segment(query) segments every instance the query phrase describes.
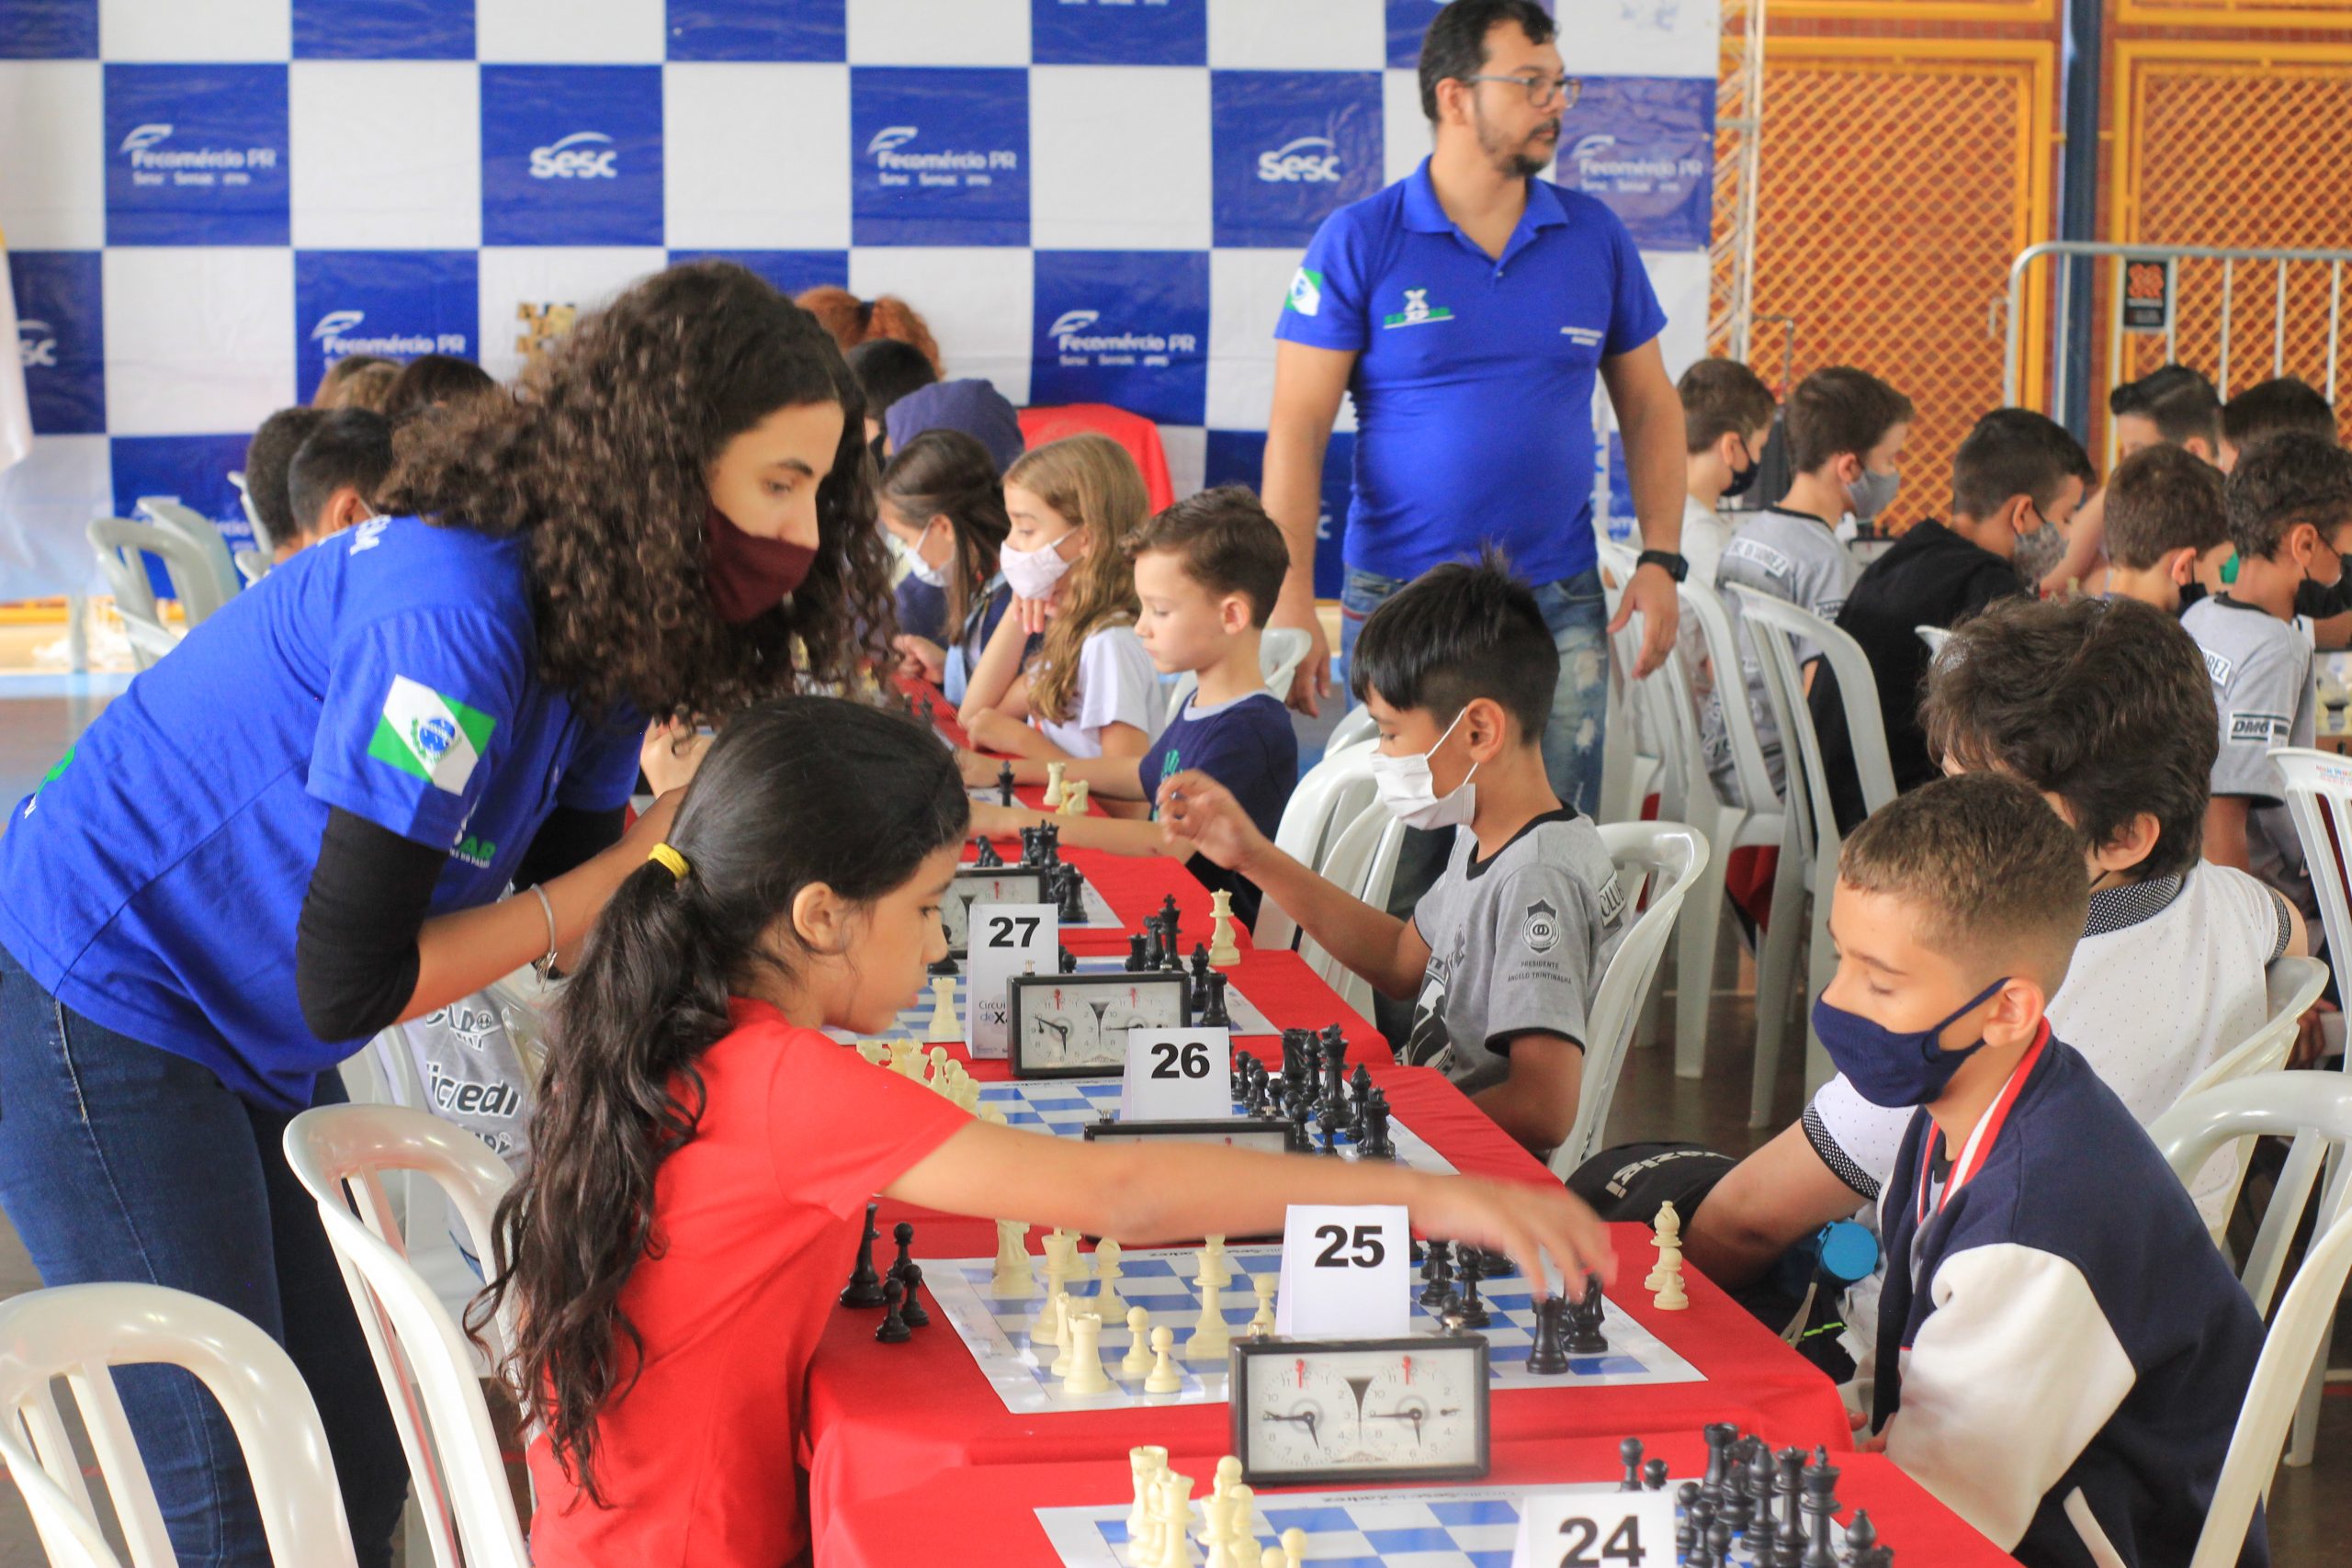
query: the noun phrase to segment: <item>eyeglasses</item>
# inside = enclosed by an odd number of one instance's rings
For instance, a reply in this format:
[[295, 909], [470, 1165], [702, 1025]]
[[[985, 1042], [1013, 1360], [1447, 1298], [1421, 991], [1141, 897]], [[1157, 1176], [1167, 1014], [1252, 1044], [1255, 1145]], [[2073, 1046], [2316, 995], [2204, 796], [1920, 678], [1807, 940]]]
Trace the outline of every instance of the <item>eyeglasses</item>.
[[1519, 85], [1524, 90], [1531, 104], [1540, 108], [1556, 97], [1562, 109], [1572, 108], [1578, 99], [1582, 85], [1580, 79], [1565, 75], [1555, 78], [1513, 74], [1475, 74], [1457, 78], [1469, 83], [1488, 82]]

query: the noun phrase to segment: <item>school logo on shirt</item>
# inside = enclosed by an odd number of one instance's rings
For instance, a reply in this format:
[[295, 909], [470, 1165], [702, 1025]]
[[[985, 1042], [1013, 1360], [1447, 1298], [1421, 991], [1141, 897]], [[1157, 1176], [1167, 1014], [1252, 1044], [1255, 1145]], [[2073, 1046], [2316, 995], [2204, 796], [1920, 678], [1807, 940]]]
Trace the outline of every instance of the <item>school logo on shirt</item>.
[[1385, 330], [1452, 320], [1453, 315], [1449, 308], [1442, 305], [1431, 306], [1427, 299], [1428, 288], [1404, 289], [1404, 306], [1401, 310], [1385, 316], [1382, 322]]
[[395, 676], [368, 749], [369, 756], [450, 794], [462, 794], [495, 727], [496, 719], [404, 676]]
[[1316, 316], [1319, 311], [1324, 276], [1320, 271], [1302, 267], [1296, 270], [1291, 284], [1286, 302], [1287, 308], [1306, 316]]
[[497, 845], [474, 835], [466, 835], [451, 852], [455, 858], [481, 869], [488, 869], [497, 853]]
[[69, 745], [68, 749], [56, 763], [46, 773], [26, 805], [25, 816], [28, 818], [37, 807], [41, 795], [48, 785], [66, 772], [74, 761], [75, 746]]
[[1538, 954], [1548, 953], [1556, 945], [1560, 933], [1558, 911], [1550, 902], [1539, 899], [1525, 910], [1522, 931], [1525, 942], [1530, 951]]
[[2229, 739], [2233, 742], [2269, 743], [2275, 739], [2282, 743], [2290, 739], [2292, 726], [2290, 716], [2270, 713], [2240, 711], [2231, 713]]

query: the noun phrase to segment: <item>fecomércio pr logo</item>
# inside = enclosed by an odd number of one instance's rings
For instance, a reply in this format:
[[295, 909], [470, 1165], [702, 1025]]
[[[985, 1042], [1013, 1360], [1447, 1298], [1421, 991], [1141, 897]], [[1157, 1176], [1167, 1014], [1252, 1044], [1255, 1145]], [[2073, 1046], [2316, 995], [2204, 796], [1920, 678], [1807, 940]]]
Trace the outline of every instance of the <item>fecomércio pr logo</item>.
[[1703, 249], [1710, 241], [1714, 141], [1714, 85], [1711, 78], [1589, 78], [1577, 103], [1565, 117], [1555, 174], [1560, 183], [1601, 199], [1623, 220], [1638, 244], [1648, 249]]
[[1035, 318], [1040, 328], [1032, 360], [1031, 396], [1036, 403], [1108, 402], [1167, 423], [1197, 424], [1204, 422], [1206, 340], [1208, 317], [1208, 257], [1196, 252], [1039, 252], [1035, 261]]
[[1024, 244], [1028, 242], [1030, 186], [1026, 71], [986, 68], [929, 69], [857, 67], [851, 72], [853, 238], [859, 244]]
[[107, 243], [112, 244], [284, 244], [288, 238], [288, 176], [286, 66], [260, 64], [153, 65], [109, 63], [104, 69]]
[[475, 358], [479, 323], [477, 255], [472, 252], [373, 252], [305, 251], [297, 253], [295, 288], [298, 396], [306, 401], [334, 361], [356, 354], [404, 359], [433, 353]]
[[1219, 246], [1276, 247], [1305, 243], [1331, 210], [1379, 189], [1383, 164], [1381, 82], [1377, 73], [1253, 71], [1218, 71], [1211, 76], [1214, 241]]

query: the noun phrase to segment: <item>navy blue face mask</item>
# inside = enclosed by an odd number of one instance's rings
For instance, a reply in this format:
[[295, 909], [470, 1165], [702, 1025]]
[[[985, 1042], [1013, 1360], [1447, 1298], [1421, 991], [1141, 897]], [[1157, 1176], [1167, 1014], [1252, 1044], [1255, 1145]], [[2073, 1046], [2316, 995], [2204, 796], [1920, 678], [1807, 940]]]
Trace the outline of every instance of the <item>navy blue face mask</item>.
[[1939, 1045], [1940, 1033], [1950, 1025], [1994, 996], [2008, 980], [2004, 976], [1934, 1025], [1919, 1031], [1898, 1032], [1827, 1002], [1826, 995], [1815, 1002], [1812, 1015], [1814, 1025], [1831, 1061], [1859, 1094], [1872, 1104], [1891, 1108], [1917, 1106], [1937, 1100], [1964, 1060], [1983, 1046], [1983, 1039], [1962, 1049], [1946, 1050]]

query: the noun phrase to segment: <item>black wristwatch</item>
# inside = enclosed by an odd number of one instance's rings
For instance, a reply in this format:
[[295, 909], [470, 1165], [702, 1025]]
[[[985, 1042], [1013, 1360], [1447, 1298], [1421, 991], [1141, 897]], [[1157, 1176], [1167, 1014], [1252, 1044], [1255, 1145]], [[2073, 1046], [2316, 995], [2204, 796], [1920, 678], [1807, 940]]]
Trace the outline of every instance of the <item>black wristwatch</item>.
[[1645, 549], [1637, 557], [1637, 566], [1655, 565], [1665, 570], [1671, 580], [1678, 583], [1686, 581], [1689, 569], [1686, 558], [1678, 552]]

